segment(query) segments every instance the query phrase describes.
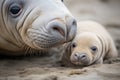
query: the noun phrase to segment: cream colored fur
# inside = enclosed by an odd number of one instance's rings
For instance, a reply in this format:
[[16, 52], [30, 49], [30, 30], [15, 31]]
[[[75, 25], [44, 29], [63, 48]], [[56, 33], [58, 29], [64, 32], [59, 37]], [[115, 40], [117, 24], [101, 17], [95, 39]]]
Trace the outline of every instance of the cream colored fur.
[[[64, 65], [69, 66], [70, 66], [70, 63], [74, 65], [87, 65], [103, 63], [103, 60], [113, 58], [118, 56], [116, 48], [113, 40], [107, 30], [100, 24], [96, 22], [92, 21], [80, 21], [79, 23], [78, 21], [77, 32], [77, 33], [73, 41], [70, 43], [65, 46], [67, 46], [65, 51], [62, 57], [62, 61]], [[72, 62], [73, 59], [74, 61], [74, 54], [77, 52], [82, 53], [86, 53], [86, 54], [89, 58], [89, 63], [87, 64], [81, 64], [81, 62], [77, 61], [76, 62]], [[97, 51], [93, 53], [91, 50], [92, 45], [93, 46], [95, 46], [99, 49]], [[72, 44], [76, 44], [76, 47], [72, 48]]]

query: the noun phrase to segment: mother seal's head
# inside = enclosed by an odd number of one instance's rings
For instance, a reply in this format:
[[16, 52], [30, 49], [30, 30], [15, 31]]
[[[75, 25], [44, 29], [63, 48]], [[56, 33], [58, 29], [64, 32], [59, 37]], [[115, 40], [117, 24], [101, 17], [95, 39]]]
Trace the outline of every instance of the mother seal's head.
[[12, 52], [19, 51], [17, 52], [22, 51], [25, 45], [34, 49], [39, 50], [45, 50], [72, 40], [74, 37], [76, 30], [76, 22], [75, 20], [64, 5], [61, 0], [0, 0], [0, 49], [4, 51], [14, 51]]

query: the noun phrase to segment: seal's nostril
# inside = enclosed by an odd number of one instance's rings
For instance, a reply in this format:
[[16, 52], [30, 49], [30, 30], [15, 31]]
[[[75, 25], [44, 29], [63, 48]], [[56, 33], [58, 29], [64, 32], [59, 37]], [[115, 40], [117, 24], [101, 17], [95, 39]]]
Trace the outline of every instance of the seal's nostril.
[[76, 20], [73, 20], [72, 25], [75, 26], [77, 25]]
[[87, 56], [84, 55], [82, 56], [81, 57], [81, 58], [85, 58]]
[[80, 56], [79, 54], [79, 59], [82, 59], [80, 60], [86, 59], [86, 55], [85, 54], [81, 54]]
[[73, 55], [76, 57], [78, 57], [78, 55], [76, 54]]
[[50, 34], [54, 35], [55, 37], [61, 39], [65, 41], [66, 40], [66, 36], [67, 32], [66, 29], [66, 25], [60, 21], [58, 20], [52, 20], [54, 21], [50, 21], [47, 25], [46, 28]]
[[73, 59], [76, 61], [80, 60], [79, 59], [79, 53], [74, 53], [73, 55]]
[[53, 27], [53, 30], [59, 32], [61, 35], [65, 36], [64, 30], [62, 28], [55, 26], [57, 27]]

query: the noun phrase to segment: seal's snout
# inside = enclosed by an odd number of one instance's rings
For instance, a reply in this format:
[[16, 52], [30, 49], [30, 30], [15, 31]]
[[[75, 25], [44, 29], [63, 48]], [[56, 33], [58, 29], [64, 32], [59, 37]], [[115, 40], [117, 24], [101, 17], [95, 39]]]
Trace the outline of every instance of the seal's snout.
[[76, 64], [77, 62], [77, 64], [88, 65], [89, 64], [89, 60], [86, 54], [87, 53], [80, 53], [76, 52], [78, 53], [74, 53], [71, 58], [71, 61]]
[[[50, 49], [50, 48], [58, 46], [71, 41], [74, 39], [76, 32], [77, 24], [75, 19], [70, 13], [60, 0], [58, 1], [59, 0], [51, 1], [53, 0], [42, 1], [42, 5], [40, 5], [41, 1], [42, 0], [38, 0], [38, 2], [36, 4], [38, 3], [38, 7], [37, 5], [33, 6], [33, 9], [30, 11], [28, 16], [26, 17], [25, 24], [23, 24], [22, 30], [19, 31], [22, 31], [21, 36], [22, 34], [22, 38], [27, 45], [33, 48], [40, 50], [42, 49], [43, 50]], [[61, 5], [58, 5], [59, 4]]]
[[50, 21], [47, 25], [46, 27], [49, 33], [49, 34], [56, 35], [62, 38], [66, 37], [66, 33], [67, 35], [66, 31], [65, 24], [64, 24], [61, 22], [57, 20], [52, 20], [54, 21]]
[[85, 53], [79, 54], [80, 53], [75, 53], [74, 55], [78, 61], [83, 61], [83, 63], [85, 59], [86, 61], [87, 57]]
[[63, 43], [64, 42], [66, 42], [72, 40], [74, 38], [76, 31], [76, 21], [73, 19], [71, 19], [67, 21], [65, 21], [61, 19], [56, 19], [51, 21], [47, 24], [46, 28], [49, 33], [50, 34], [51, 34], [57, 37], [64, 39]]

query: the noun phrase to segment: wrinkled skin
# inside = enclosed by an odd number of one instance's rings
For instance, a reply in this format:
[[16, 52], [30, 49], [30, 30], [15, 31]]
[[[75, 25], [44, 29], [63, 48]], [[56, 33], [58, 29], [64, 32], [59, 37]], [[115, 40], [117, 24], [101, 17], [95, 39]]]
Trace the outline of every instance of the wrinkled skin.
[[78, 23], [77, 32], [77, 33], [74, 39], [73, 40], [73, 41], [66, 45], [66, 50], [63, 55], [62, 57], [62, 61], [64, 65], [69, 66], [75, 65], [76, 66], [88, 66], [94, 64], [102, 64], [103, 62], [103, 60], [107, 59], [116, 58], [118, 55], [117, 50], [116, 48], [113, 40], [109, 34], [103, 26], [98, 23], [97, 23], [93, 21], [81, 21]]
[[0, 53], [2, 53], [10, 55], [23, 55], [26, 53], [39, 51], [43, 50], [44, 51], [48, 50], [53, 47], [60, 45], [61, 45], [72, 40], [73, 39], [76, 32], [76, 22], [75, 20], [70, 13], [61, 0], [0, 0]]

